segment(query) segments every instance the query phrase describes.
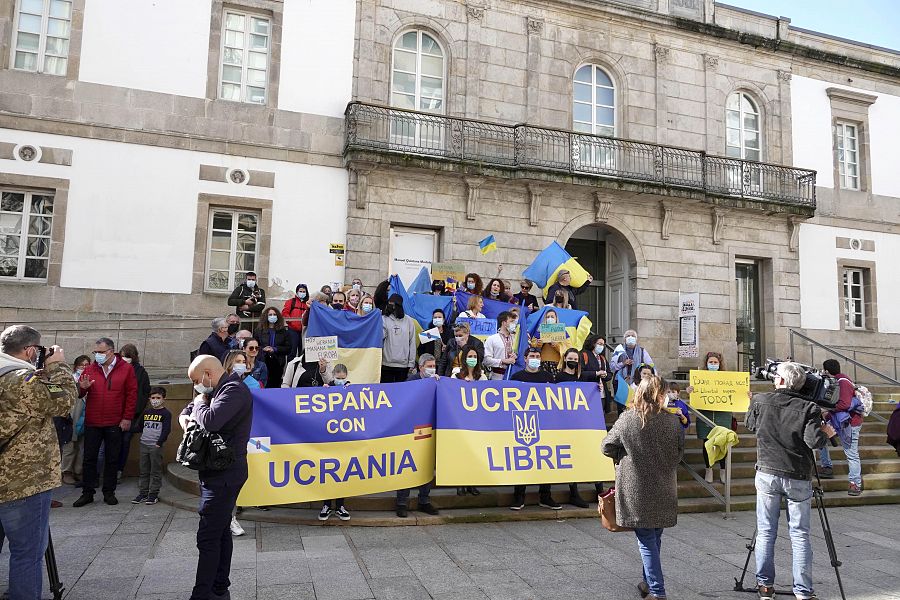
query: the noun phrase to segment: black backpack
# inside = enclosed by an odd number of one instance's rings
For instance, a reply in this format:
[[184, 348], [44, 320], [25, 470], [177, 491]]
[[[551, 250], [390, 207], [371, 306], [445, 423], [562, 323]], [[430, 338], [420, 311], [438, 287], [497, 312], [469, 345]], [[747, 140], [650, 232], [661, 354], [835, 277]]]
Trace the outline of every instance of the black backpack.
[[228, 468], [234, 463], [235, 457], [234, 451], [219, 433], [210, 432], [194, 421], [188, 425], [181, 443], [178, 448], [176, 455], [176, 461], [192, 470], [224, 470]]

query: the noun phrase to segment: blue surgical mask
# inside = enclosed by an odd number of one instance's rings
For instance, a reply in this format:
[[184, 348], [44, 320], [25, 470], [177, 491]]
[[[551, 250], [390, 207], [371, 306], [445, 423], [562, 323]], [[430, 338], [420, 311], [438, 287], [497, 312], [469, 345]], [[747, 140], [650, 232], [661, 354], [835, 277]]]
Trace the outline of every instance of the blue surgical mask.
[[107, 353], [95, 352], [94, 357], [97, 364], [102, 365], [106, 362], [107, 358]]
[[433, 322], [434, 326], [439, 327], [443, 326], [445, 320], [441, 317], [437, 317], [435, 318], [434, 318], [432, 322]]
[[205, 385], [203, 383], [203, 378], [201, 378], [201, 382], [196, 384], [193, 386], [196, 392], [199, 394], [208, 396], [214, 391], [214, 387]]
[[475, 283], [473, 282], [467, 282], [466, 285], [467, 289], [472, 290], [476, 289], [475, 288]]
[[633, 336], [629, 336], [625, 338], [626, 345], [630, 347], [634, 347], [635, 346], [637, 342], [637, 338]]
[[296, 293], [297, 298], [301, 300], [305, 300], [307, 296], [307, 293], [302, 291]]
[[278, 320], [278, 319], [277, 315], [268, 315], [267, 320], [270, 324], [275, 324]]
[[540, 366], [541, 362], [539, 358], [529, 358], [527, 361], [527, 365], [529, 369], [534, 370], [536, 370], [540, 368]]
[[233, 373], [240, 375], [244, 375], [247, 370], [247, 365], [244, 363], [237, 363], [232, 366]]
[[594, 353], [599, 356], [603, 353], [605, 346], [602, 344], [597, 344], [594, 349]]
[[374, 309], [373, 305], [369, 304], [363, 304], [362, 307], [362, 311], [365, 313], [370, 313]]
[[707, 363], [707, 370], [712, 371], [718, 371], [720, 365], [718, 364], [711, 363]]
[[347, 383], [347, 379], [341, 378], [335, 378], [333, 382], [335, 386], [343, 386]]

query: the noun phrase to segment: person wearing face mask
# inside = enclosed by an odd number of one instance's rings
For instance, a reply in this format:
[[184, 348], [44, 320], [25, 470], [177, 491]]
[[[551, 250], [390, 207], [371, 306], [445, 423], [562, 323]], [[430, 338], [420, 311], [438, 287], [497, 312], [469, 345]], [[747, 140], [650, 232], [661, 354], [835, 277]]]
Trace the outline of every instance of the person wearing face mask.
[[268, 387], [280, 387], [286, 358], [289, 353], [291, 344], [281, 313], [274, 307], [268, 307], [261, 315], [259, 325], [254, 332], [254, 338], [259, 344], [262, 350], [262, 355], [268, 371]]
[[418, 352], [419, 356], [426, 354], [434, 356], [436, 361], [445, 353], [447, 344], [453, 339], [453, 329], [446, 324], [446, 315], [442, 309], [435, 309], [432, 315], [432, 319], [425, 330], [437, 329], [440, 339], [418, 345]]
[[477, 338], [470, 335], [470, 328], [468, 323], [459, 323], [453, 326], [453, 338], [447, 343], [446, 350], [440, 357], [437, 364], [437, 371], [440, 376], [451, 376], [455, 368], [459, 368], [464, 359], [461, 355], [461, 349], [468, 345], [476, 348], [481, 356], [484, 356], [484, 344]]
[[215, 356], [223, 361], [230, 348], [228, 338], [229, 327], [225, 318], [220, 317], [212, 320], [211, 324], [212, 330], [211, 334], [201, 343], [197, 354], [205, 354]]
[[264, 361], [259, 359], [260, 346], [258, 341], [252, 338], [245, 341], [243, 349], [246, 356], [247, 374], [251, 377], [263, 388], [267, 387], [268, 383], [268, 370]]
[[360, 316], [365, 316], [375, 312], [375, 303], [372, 295], [364, 294], [361, 299], [356, 314]]
[[357, 289], [350, 289], [346, 295], [347, 299], [345, 304], [343, 310], [350, 312], [358, 313], [362, 297], [361, 291]]
[[398, 294], [394, 294], [389, 297], [388, 302], [382, 314], [383, 336], [381, 383], [393, 383], [406, 381], [407, 377], [416, 366], [416, 345], [417, 337], [415, 320], [404, 313], [402, 297]]
[[132, 424], [130, 430], [123, 433], [122, 444], [118, 465], [118, 478], [121, 479], [128, 457], [133, 436], [141, 432], [142, 423], [140, 417], [148, 405], [150, 393], [150, 378], [145, 368], [141, 365], [138, 350], [134, 344], [124, 344], [120, 350], [121, 359], [130, 364], [134, 370], [137, 383], [137, 402], [134, 414], [131, 420]]
[[299, 351], [301, 344], [303, 325], [303, 319], [306, 313], [309, 309], [309, 293], [307, 284], [300, 283], [296, 286], [294, 295], [285, 301], [281, 313], [285, 320], [291, 340], [291, 350], [289, 353], [289, 358], [295, 357]]
[[512, 314], [506, 310], [497, 316], [498, 332], [488, 337], [484, 343], [484, 365], [489, 371], [491, 380], [503, 380], [509, 367], [516, 363], [517, 357], [514, 347], [514, 335], [510, 328], [514, 321]]
[[582, 375], [585, 381], [589, 381], [597, 383], [603, 402], [604, 413], [608, 414], [611, 408], [610, 404], [611, 400], [608, 384], [613, 375], [606, 357], [606, 341], [603, 335], [592, 334], [585, 341], [579, 354], [579, 361]]
[[261, 389], [261, 384], [250, 374], [248, 366], [248, 356], [246, 351], [238, 350], [232, 350], [227, 356], [223, 366], [227, 374], [236, 374], [240, 376], [242, 380], [249, 389]]
[[193, 421], [208, 431], [221, 434], [234, 452], [234, 462], [224, 470], [199, 470], [198, 475], [200, 488], [199, 523], [196, 539], [199, 552], [195, 582], [190, 599], [195, 600], [229, 598], [229, 578], [233, 549], [232, 535], [229, 529], [238, 496], [248, 476], [247, 449], [253, 418], [251, 393], [237, 373], [227, 374], [217, 358], [203, 354], [193, 360], [187, 372], [198, 395], [180, 414], [178, 423], [184, 430]]
[[[525, 368], [512, 375], [511, 380], [530, 383], [554, 383], [553, 376], [547, 371], [541, 368], [542, 349], [536, 346], [528, 347], [526, 354]], [[542, 483], [539, 487], [539, 505], [552, 510], [559, 510], [563, 507], [551, 498], [551, 485]], [[525, 505], [526, 485], [516, 485], [514, 489], [514, 499], [509, 508], [515, 511], [523, 509]]]
[[510, 297], [504, 290], [504, 283], [499, 279], [491, 279], [481, 295], [485, 298], [505, 302], [510, 302]]
[[324, 294], [328, 297], [329, 301], [328, 303], [330, 304], [333, 293], [334, 293], [332, 288], [330, 285], [326, 284], [327, 285], [323, 285], [320, 289], [320, 292]]
[[262, 312], [266, 305], [266, 299], [265, 290], [258, 285], [257, 276], [255, 272], [248, 272], [245, 277], [245, 281], [235, 288], [229, 297], [227, 305], [236, 307], [236, 312], [242, 320], [243, 325], [243, 329], [253, 330], [254, 321]]
[[558, 274], [556, 283], [550, 286], [544, 300], [545, 304], [549, 304], [551, 299], [555, 298], [558, 292], [562, 292], [564, 297], [564, 302], [559, 306], [566, 308], [577, 309], [576, 296], [581, 294], [587, 291], [592, 281], [592, 277], [589, 273], [585, 284], [578, 288], [571, 287], [571, 274], [567, 269], [561, 269]]
[[230, 349], [236, 349], [240, 347], [241, 343], [241, 338], [237, 335], [240, 330], [240, 319], [235, 313], [231, 313], [225, 316], [227, 329], [227, 336], [226, 341]]
[[[706, 481], [710, 483], [714, 481], [713, 465], [709, 464], [709, 457], [704, 443], [712, 429], [709, 425], [698, 418], [695, 423], [697, 437], [700, 441], [704, 459]], [[701, 414], [719, 426], [731, 429], [733, 422], [733, 414], [729, 412], [700, 410]], [[707, 352], [705, 359], [705, 368], [709, 371], [715, 371], [724, 370], [722, 355], [717, 352]], [[719, 481], [724, 484], [726, 479], [726, 462], [723, 458], [719, 463]], [[685, 391], [689, 394], [693, 392], [693, 386], [688, 386]]]
[[[415, 381], [432, 378], [439, 379], [439, 377], [436, 373], [436, 360], [434, 356], [428, 353], [424, 353], [419, 356], [418, 363], [418, 370], [413, 374], [408, 377], [407, 381]], [[417, 508], [419, 511], [432, 516], [440, 513], [432, 504], [430, 498], [430, 491], [432, 487], [432, 482], [430, 481], [418, 487], [418, 501]], [[402, 489], [397, 491], [396, 496], [396, 515], [401, 518], [406, 518], [408, 514], [408, 500], [411, 490], [409, 489]]]
[[570, 303], [569, 298], [563, 291], [558, 290], [553, 297], [552, 307], [556, 308], [571, 309], [572, 307]]
[[79, 396], [85, 398], [85, 424], [83, 474], [83, 493], [72, 505], [77, 508], [92, 503], [98, 479], [98, 460], [101, 444], [105, 445], [105, 460], [102, 489], [105, 503], [109, 505], [119, 504], [115, 495], [117, 480], [118, 461], [121, 449], [123, 433], [130, 430], [137, 402], [137, 380], [133, 368], [114, 352], [115, 344], [110, 338], [99, 338], [95, 344], [94, 353], [94, 362], [90, 363], [79, 380]]
[[[529, 345], [533, 347], [539, 347], [541, 351], [542, 368], [549, 373], [552, 381], [558, 370], [558, 366], [562, 356], [562, 345], [558, 342], [544, 342], [540, 340], [540, 334], [538, 331], [538, 338], [533, 337], [529, 338]], [[552, 309], [547, 309], [544, 314], [543, 323], [548, 324], [555, 324], [559, 322], [557, 312]]]
[[150, 389], [149, 404], [142, 413], [139, 419], [142, 425], [140, 440], [140, 474], [138, 495], [130, 503], [152, 505], [157, 503], [162, 479], [163, 455], [162, 448], [171, 430], [171, 412], [165, 407], [166, 391], [164, 387], [154, 387]]
[[345, 293], [341, 291], [334, 291], [331, 296], [331, 307], [336, 310], [344, 310], [347, 302]]
[[361, 294], [363, 291], [363, 285], [361, 279], [357, 277], [358, 278], [353, 278], [351, 282], [351, 289], [359, 291]]
[[446, 282], [443, 280], [433, 280], [431, 286], [431, 294], [437, 296], [450, 295], [446, 289]]
[[486, 381], [487, 378], [482, 369], [483, 356], [476, 346], [472, 345], [463, 347], [461, 354], [464, 357], [458, 372], [452, 376], [467, 381]]
[[42, 599], [42, 562], [48, 544], [50, 511], [52, 490], [60, 486], [60, 459], [58, 439], [52, 417], [67, 417], [73, 407], [77, 394], [71, 371], [65, 360], [62, 348], [55, 346], [45, 349], [48, 354], [41, 372], [36, 371], [35, 364], [42, 349], [40, 333], [27, 325], [13, 325], [5, 329], [0, 336], [0, 438], [4, 441], [0, 456], [0, 530], [8, 541], [9, 563], [8, 592], [10, 599]]
[[[559, 364], [559, 369], [554, 381], [558, 384], [592, 380], [584, 378], [579, 361], [579, 351], [574, 348], [570, 348], [565, 351]], [[589, 504], [580, 495], [577, 483], [569, 483], [570, 493], [568, 503], [579, 508], [588, 508]]]
[[[636, 373], [636, 367], [641, 364], [655, 364], [647, 351], [639, 345], [637, 333], [634, 329], [628, 329], [624, 335], [624, 344], [619, 344], [613, 353], [610, 363], [614, 376], [618, 374], [619, 371], [623, 371], [622, 375], [627, 384], [633, 383]], [[614, 378], [614, 387], [617, 387], [616, 381]]]
[[[84, 412], [85, 407], [83, 398], [77, 398], [70, 414], [73, 425], [72, 439], [61, 448], [61, 459], [62, 483], [69, 485], [75, 485], [81, 480], [83, 456]], [[73, 377], [77, 385], [85, 369], [90, 363], [90, 358], [85, 355], [80, 355], [73, 362]]]
[[484, 285], [482, 280], [477, 273], [468, 273], [465, 277], [465, 282], [463, 291], [476, 295], [481, 295], [484, 290]]

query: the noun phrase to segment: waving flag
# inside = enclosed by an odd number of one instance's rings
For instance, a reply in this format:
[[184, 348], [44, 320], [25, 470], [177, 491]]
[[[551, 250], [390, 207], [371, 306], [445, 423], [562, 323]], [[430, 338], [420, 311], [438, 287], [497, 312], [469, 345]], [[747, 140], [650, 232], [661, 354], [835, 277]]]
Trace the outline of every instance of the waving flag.
[[588, 273], [564, 248], [554, 241], [545, 249], [539, 253], [533, 262], [523, 273], [523, 277], [534, 282], [543, 289], [543, 298], [547, 297], [549, 289], [557, 281], [559, 270], [567, 269], [570, 273], [572, 287], [581, 287], [587, 283]]
[[431, 291], [431, 278], [429, 270], [423, 266], [416, 278], [406, 292], [411, 296], [415, 294], [424, 294]]
[[485, 238], [479, 242], [479, 247], [482, 254], [485, 255], [493, 251], [497, 251], [497, 246], [496, 241], [494, 235], [490, 235]]
[[339, 311], [318, 303], [312, 303], [310, 307], [309, 324], [306, 331], [307, 337], [337, 336], [338, 346], [338, 362], [348, 366], [349, 380], [353, 383], [376, 383], [380, 381], [383, 339], [383, 324], [381, 314], [376, 312], [361, 316], [348, 311]]
[[[389, 295], [398, 294], [403, 298], [403, 306], [405, 313], [413, 318], [417, 324], [416, 333], [417, 335], [428, 328], [434, 310], [441, 308], [444, 312], [446, 322], [450, 322], [452, 306], [452, 296], [435, 296], [423, 293], [408, 293], [398, 275], [392, 275], [389, 279]], [[427, 269], [423, 269], [427, 274]], [[430, 281], [428, 288], [430, 290]]]
[[538, 311], [527, 316], [525, 323], [525, 331], [526, 335], [522, 335], [518, 347], [518, 356], [515, 371], [521, 370], [525, 365], [525, 352], [528, 346], [528, 338], [540, 338], [539, 329], [544, 320], [545, 314], [550, 310], [556, 311], [558, 322], [566, 325], [567, 342], [561, 346], [563, 351], [569, 348], [576, 348], [580, 350], [590, 333], [592, 325], [587, 312], [578, 310], [557, 308], [550, 306], [544, 306]]

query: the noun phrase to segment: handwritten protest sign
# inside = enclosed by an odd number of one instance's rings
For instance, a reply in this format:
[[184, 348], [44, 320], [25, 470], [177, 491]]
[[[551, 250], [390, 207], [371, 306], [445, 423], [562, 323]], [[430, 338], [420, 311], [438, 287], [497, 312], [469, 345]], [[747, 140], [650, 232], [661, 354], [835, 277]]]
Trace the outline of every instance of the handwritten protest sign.
[[323, 359], [330, 362], [338, 360], [339, 352], [337, 336], [324, 336], [322, 337], [310, 337], [306, 338], [304, 348], [305, 356], [305, 360], [309, 362], [316, 361]]
[[461, 282], [465, 278], [466, 270], [464, 263], [451, 263], [432, 263], [431, 268], [431, 272], [432, 280], [442, 280], [446, 281], [451, 279], [457, 282]]
[[464, 318], [456, 318], [456, 324], [467, 323], [470, 328], [470, 335], [481, 337], [489, 336], [497, 333], [497, 323], [495, 319], [484, 318], [480, 319]]
[[690, 385], [694, 388], [690, 395], [690, 403], [695, 409], [730, 412], [746, 412], [749, 407], [749, 372], [720, 372], [700, 370], [690, 370]]
[[543, 342], [551, 343], [549, 342], [563, 343], [567, 341], [566, 324], [564, 323], [544, 323], [539, 326], [540, 340]]

